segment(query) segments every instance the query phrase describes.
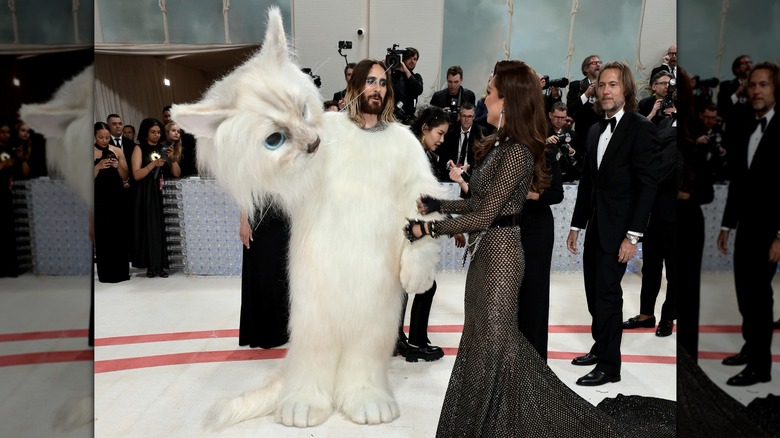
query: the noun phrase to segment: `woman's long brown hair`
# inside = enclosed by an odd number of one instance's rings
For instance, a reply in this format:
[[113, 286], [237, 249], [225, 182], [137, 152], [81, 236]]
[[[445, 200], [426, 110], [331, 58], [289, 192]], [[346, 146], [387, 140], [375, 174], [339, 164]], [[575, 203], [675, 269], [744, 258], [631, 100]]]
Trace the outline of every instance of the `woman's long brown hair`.
[[499, 97], [504, 98], [504, 112], [503, 123], [496, 133], [487, 137], [474, 147], [475, 159], [478, 166], [492, 149], [497, 139], [501, 140], [510, 137], [529, 148], [534, 158], [534, 172], [531, 189], [539, 193], [550, 185], [551, 177], [545, 156], [547, 122], [545, 116], [545, 106], [537, 73], [529, 66], [522, 61], [512, 60], [497, 62], [494, 71], [494, 89], [490, 92], [499, 92]]

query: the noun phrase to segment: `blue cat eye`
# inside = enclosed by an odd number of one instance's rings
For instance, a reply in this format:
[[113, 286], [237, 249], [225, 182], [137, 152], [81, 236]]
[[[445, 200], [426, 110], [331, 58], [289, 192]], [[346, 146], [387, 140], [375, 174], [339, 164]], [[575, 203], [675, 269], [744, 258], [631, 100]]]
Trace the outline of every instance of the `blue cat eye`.
[[282, 146], [286, 142], [286, 137], [283, 133], [279, 132], [275, 132], [267, 137], [265, 140], [265, 148], [271, 150], [275, 150]]

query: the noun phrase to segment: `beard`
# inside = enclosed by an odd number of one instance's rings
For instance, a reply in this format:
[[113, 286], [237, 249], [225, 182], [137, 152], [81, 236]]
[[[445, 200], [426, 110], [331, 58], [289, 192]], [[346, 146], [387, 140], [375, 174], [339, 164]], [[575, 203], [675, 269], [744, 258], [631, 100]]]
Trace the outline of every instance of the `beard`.
[[[378, 115], [382, 114], [385, 104], [385, 100], [381, 98], [381, 96], [377, 94], [374, 94], [370, 96], [366, 96], [365, 94], [360, 97], [360, 112], [374, 115]], [[379, 97], [381, 101], [378, 103], [371, 100], [371, 97]]]

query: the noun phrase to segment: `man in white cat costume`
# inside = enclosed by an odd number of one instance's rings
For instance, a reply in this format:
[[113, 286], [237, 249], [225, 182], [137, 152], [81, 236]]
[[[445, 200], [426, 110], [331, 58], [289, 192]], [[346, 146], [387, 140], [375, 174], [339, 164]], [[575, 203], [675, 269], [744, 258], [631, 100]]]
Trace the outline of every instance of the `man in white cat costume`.
[[200, 102], [172, 107], [172, 118], [184, 129], [198, 136], [198, 163], [202, 170], [212, 175], [246, 212], [263, 207], [263, 199], [270, 195], [289, 212], [292, 222], [289, 264], [291, 306], [289, 351], [279, 372], [262, 388], [218, 405], [211, 411], [208, 427], [218, 427], [275, 412], [277, 421], [289, 426], [308, 427], [323, 423], [336, 408], [353, 422], [364, 424], [388, 423], [399, 416], [399, 410], [388, 384], [387, 367], [395, 343], [402, 293], [423, 293], [433, 282], [438, 256], [438, 245], [432, 238], [411, 243], [405, 240], [402, 230], [407, 218], [418, 217], [415, 201], [421, 193], [440, 193], [421, 146], [408, 129], [392, 120], [393, 100], [389, 75], [379, 61], [364, 60], [357, 65], [348, 84], [345, 112], [323, 114], [321, 97], [312, 82], [290, 58], [279, 9], [272, 7], [268, 13], [267, 31], [261, 52], [211, 87]]

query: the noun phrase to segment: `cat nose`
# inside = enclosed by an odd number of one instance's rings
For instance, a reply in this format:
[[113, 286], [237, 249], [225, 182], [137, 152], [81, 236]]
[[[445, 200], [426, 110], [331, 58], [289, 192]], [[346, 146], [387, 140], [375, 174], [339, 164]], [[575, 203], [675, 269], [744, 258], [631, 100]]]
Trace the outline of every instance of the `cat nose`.
[[318, 148], [320, 144], [320, 139], [318, 136], [314, 142], [307, 145], [307, 152], [310, 153], [314, 153]]

